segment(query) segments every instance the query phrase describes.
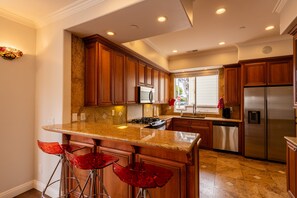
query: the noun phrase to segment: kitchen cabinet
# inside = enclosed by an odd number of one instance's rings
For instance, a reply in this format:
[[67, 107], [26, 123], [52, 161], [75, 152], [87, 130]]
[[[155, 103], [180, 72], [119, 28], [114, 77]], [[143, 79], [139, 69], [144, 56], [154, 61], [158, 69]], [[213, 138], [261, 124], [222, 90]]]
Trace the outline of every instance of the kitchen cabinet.
[[113, 104], [119, 105], [120, 104], [125, 104], [126, 102], [126, 91], [125, 66], [125, 56], [123, 53], [117, 52], [115, 51], [113, 54]]
[[98, 106], [111, 105], [112, 103], [111, 75], [112, 71], [111, 69], [112, 55], [112, 50], [104, 45], [103, 45], [98, 42], [93, 43], [86, 44], [85, 51], [86, 58], [85, 71], [85, 106], [95, 106], [100, 105]]
[[153, 83], [155, 92], [154, 95], [154, 99], [156, 104], [160, 103], [159, 94], [159, 72], [158, 70], [154, 70], [153, 73], [154, 77], [153, 78]]
[[161, 188], [153, 188], [149, 189], [149, 193], [150, 192], [152, 197], [167, 197], [182, 198], [186, 197], [186, 193], [185, 189], [187, 188], [186, 183], [186, 167], [184, 163], [174, 162], [176, 161], [171, 161], [154, 157], [143, 155], [138, 154], [137, 156], [136, 154], [136, 161], [141, 162], [142, 162], [160, 167], [162, 167], [172, 171], [173, 175], [166, 185]]
[[200, 135], [201, 140], [200, 147], [203, 148], [208, 149], [212, 149], [212, 121], [208, 121], [192, 120], [190, 131], [191, 132], [199, 133]]
[[97, 97], [97, 77], [98, 69], [97, 64], [98, 60], [97, 51], [98, 51], [97, 47], [97, 43], [91, 43], [85, 46], [85, 57], [86, 55], [85, 64], [85, 105], [88, 106], [95, 106], [98, 104]]
[[167, 119], [166, 122], [166, 130], [172, 130], [173, 126], [172, 125], [172, 119]]
[[190, 129], [191, 125], [190, 127], [191, 123], [191, 120], [187, 119], [173, 118], [172, 123], [173, 121], [172, 126], [172, 130], [177, 131], [179, 131], [190, 132], [191, 128]]
[[[123, 182], [119, 179], [117, 175], [114, 174], [113, 170], [112, 165], [109, 166], [104, 168], [101, 173], [103, 177], [103, 183], [111, 197], [119, 197], [132, 198], [132, 187], [127, 184], [127, 183]], [[117, 163], [124, 167], [131, 163], [132, 163], [133, 159], [132, 156], [132, 152], [124, 151], [106, 147], [99, 147], [99, 151], [105, 154], [117, 157], [119, 160]], [[116, 187], [116, 188], [113, 187], [117, 186]]]
[[241, 62], [243, 66], [243, 85], [248, 87], [249, 86], [283, 85], [292, 85], [293, 81], [293, 75], [292, 56], [284, 56], [282, 57], [277, 57], [258, 60], [254, 60], [244, 61]]
[[133, 58], [134, 57], [127, 56], [126, 59], [126, 90], [127, 100], [127, 104], [130, 104], [137, 103], [137, 79], [138, 63], [137, 59]]
[[287, 154], [286, 152], [287, 157], [286, 161], [287, 171], [287, 190], [291, 197], [296, 197], [297, 193], [296, 191], [297, 179], [297, 149], [296, 145], [292, 144], [291, 142], [287, 141]]
[[225, 94], [224, 101], [226, 105], [240, 105], [241, 101], [241, 69], [239, 64], [233, 64], [231, 65], [225, 65], [224, 68], [224, 82], [225, 90], [224, 88]]
[[261, 86], [266, 85], [266, 62], [260, 62], [256, 63], [248, 63], [243, 65], [244, 82], [244, 86]]
[[153, 68], [149, 66], [146, 66], [146, 85], [150, 87], [153, 87]]
[[294, 88], [294, 106], [297, 107], [297, 75], [296, 77], [297, 71], [297, 32], [296, 32], [293, 38], [293, 76], [294, 82], [293, 80], [294, 84], [293, 82]]
[[146, 84], [145, 80], [146, 81], [145, 77], [146, 78], [145, 74], [146, 74], [145, 70], [146, 68], [146, 64], [142, 62], [139, 62], [138, 69], [138, 85], [144, 85]]
[[212, 149], [212, 121], [205, 120], [191, 119], [177, 118], [173, 118], [172, 130], [177, 131], [192, 132], [201, 134], [200, 135], [201, 140], [200, 147], [203, 148], [208, 149]]
[[159, 84], [160, 82], [159, 87], [159, 103], [165, 103], [165, 74], [164, 72], [160, 72], [159, 75]]
[[112, 88], [111, 84], [112, 66], [112, 50], [106, 46], [101, 44], [99, 44], [99, 60], [98, 79], [98, 105], [101, 106], [112, 105]]
[[165, 98], [164, 102], [167, 103], [169, 102], [170, 90], [170, 76], [169, 74], [165, 74], [165, 83], [164, 88], [165, 94]]

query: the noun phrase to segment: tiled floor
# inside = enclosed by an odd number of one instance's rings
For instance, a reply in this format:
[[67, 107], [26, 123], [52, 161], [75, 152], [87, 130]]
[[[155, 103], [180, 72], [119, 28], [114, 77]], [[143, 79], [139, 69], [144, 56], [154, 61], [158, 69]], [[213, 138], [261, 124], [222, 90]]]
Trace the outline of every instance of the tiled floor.
[[[256, 198], [288, 198], [289, 196], [286, 191], [286, 182], [285, 165], [281, 164], [255, 160], [245, 158], [237, 155], [213, 151], [201, 150], [200, 153], [200, 197], [203, 198], [249, 198], [247, 197]], [[17, 198], [39, 198], [41, 193], [35, 190], [32, 190], [16, 197]]]
[[256, 198], [270, 198], [289, 197], [286, 191], [286, 174], [285, 172], [286, 166], [283, 164], [274, 163], [249, 159], [236, 155], [225, 153], [202, 150], [200, 152], [200, 198], [223, 198], [232, 197], [245, 198], [249, 197]]

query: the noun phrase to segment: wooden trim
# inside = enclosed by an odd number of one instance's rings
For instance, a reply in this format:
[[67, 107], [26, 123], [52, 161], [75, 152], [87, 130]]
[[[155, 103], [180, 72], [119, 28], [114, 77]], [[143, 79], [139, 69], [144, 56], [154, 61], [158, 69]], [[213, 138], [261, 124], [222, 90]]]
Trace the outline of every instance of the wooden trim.
[[99, 42], [106, 45], [112, 49], [115, 50], [119, 51], [125, 54], [126, 55], [132, 56], [154, 67], [154, 69], [157, 69], [166, 73], [169, 73], [169, 71], [168, 71], [159, 65], [158, 65], [150, 60], [135, 52], [128, 48], [124, 46], [121, 46], [101, 36], [97, 34], [96, 34], [94, 35], [93, 35], [83, 38], [83, 41], [86, 43], [90, 43], [98, 41]]
[[275, 60], [280, 61], [284, 59], [292, 59], [293, 57], [293, 55], [285, 55], [287, 56], [282, 56], [270, 57], [266, 58], [252, 59], [240, 60], [239, 62], [240, 64], [251, 63], [262, 62], [277, 61]]

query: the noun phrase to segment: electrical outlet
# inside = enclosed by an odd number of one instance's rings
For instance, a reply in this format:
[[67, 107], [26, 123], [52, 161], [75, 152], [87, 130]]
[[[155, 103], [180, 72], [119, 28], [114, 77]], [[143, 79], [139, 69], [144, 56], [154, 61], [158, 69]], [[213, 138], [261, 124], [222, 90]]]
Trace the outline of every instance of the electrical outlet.
[[85, 121], [86, 119], [86, 114], [85, 113], [81, 113], [80, 115], [80, 119], [81, 121]]
[[121, 117], [122, 116], [122, 112], [121, 111], [117, 114]]
[[115, 110], [112, 110], [112, 116], [116, 115], [115, 114]]
[[77, 120], [77, 113], [72, 113], [72, 122], [76, 122]]

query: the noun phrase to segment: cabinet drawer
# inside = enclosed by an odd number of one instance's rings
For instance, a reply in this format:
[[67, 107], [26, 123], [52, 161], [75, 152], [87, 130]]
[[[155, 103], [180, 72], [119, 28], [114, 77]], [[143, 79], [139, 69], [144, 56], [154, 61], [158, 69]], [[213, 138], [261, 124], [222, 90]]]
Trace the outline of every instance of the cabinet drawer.
[[193, 120], [191, 124], [193, 126], [205, 126], [209, 127], [211, 123], [210, 121], [205, 121], [197, 120]]

